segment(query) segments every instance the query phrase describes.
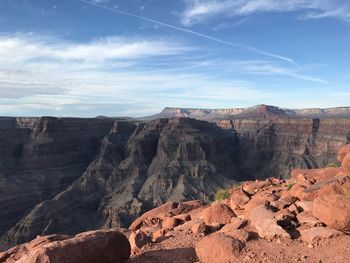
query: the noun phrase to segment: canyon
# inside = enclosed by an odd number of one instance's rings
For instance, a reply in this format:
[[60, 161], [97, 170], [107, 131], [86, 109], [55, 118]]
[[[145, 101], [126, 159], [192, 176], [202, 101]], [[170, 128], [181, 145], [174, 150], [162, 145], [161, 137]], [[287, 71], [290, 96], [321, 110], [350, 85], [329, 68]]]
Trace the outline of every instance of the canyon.
[[208, 202], [212, 200], [217, 190], [228, 188], [238, 182], [273, 177], [281, 179], [288, 178], [293, 168], [316, 168], [339, 164], [336, 158], [339, 148], [350, 142], [350, 121], [348, 108], [296, 110], [288, 110], [266, 105], [260, 105], [247, 109], [215, 110], [196, 110], [167, 108], [160, 114], [143, 118], [58, 118], [50, 117], [30, 118], [0, 117], [0, 225], [1, 247], [5, 248], [32, 240], [38, 235], [45, 235], [54, 233], [73, 234], [92, 229], [122, 227], [128, 227], [132, 221], [144, 212], [167, 202], [198, 199]]

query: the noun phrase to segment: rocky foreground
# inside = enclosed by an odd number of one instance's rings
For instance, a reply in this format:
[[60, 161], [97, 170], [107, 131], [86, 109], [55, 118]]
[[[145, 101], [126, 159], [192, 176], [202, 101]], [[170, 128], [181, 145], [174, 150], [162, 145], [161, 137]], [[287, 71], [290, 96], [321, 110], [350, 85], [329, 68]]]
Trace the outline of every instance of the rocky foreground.
[[251, 181], [232, 187], [227, 195], [221, 195], [228, 198], [207, 204], [197, 200], [177, 203], [170, 202], [149, 211], [134, 221], [128, 229], [91, 231], [74, 236], [54, 235], [39, 237], [26, 244], [20, 245], [0, 254], [0, 262], [53, 263], [93, 262], [108, 263], [194, 262], [211, 263], [254, 262], [349, 262], [350, 244], [350, 144], [340, 149], [338, 159], [342, 165], [338, 168], [333, 168], [306, 170], [293, 170], [291, 180], [282, 180], [271, 178], [261, 181]]

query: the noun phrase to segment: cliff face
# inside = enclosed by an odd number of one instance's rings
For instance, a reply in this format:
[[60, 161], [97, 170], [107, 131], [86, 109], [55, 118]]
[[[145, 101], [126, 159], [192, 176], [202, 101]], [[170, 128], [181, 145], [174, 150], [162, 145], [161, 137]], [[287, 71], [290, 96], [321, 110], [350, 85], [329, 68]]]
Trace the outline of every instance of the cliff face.
[[25, 118], [0, 118], [0, 231], [3, 241], [12, 244], [26, 242], [39, 234], [62, 233], [75, 233], [90, 229], [105, 227], [126, 226], [142, 212], [167, 201], [177, 201], [187, 199], [211, 199], [217, 188], [224, 188], [238, 181], [270, 177], [288, 177], [292, 168], [314, 168], [335, 162], [338, 149], [350, 139], [350, 119], [303, 119], [280, 116], [280, 112], [266, 108], [258, 110], [258, 117], [252, 111], [239, 118], [231, 117], [210, 122], [184, 118], [158, 119], [143, 123], [102, 118], [89, 119]]
[[111, 127], [112, 121], [99, 122], [98, 120], [39, 118], [24, 119], [4, 118], [0, 123], [0, 206], [0, 236], [15, 224], [37, 204], [44, 200], [53, 198], [57, 194], [61, 192], [80, 176], [95, 157], [101, 140]]

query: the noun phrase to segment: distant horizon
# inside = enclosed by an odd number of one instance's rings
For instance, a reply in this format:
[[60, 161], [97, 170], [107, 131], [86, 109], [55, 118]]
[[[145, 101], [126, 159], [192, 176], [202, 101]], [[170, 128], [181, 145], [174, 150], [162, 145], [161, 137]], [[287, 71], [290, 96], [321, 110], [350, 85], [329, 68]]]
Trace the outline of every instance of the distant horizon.
[[304, 110], [325, 110], [345, 108], [350, 109], [350, 106], [345, 106], [329, 107], [323, 108], [319, 107], [305, 108], [290, 108], [280, 107], [276, 105], [271, 105], [261, 103], [263, 104], [259, 104], [246, 107], [239, 107], [217, 108], [205, 108], [177, 107], [167, 106], [163, 108], [158, 111], [148, 115], [133, 116], [111, 115], [102, 115], [104, 114], [92, 115], [81, 116], [75, 115], [45, 115], [47, 114], [39, 115], [4, 115], [0, 114], [0, 118], [7, 118], [5, 117], [14, 118], [34, 118], [43, 117], [66, 118], [96, 118], [100, 117], [113, 118], [141, 118], [148, 117], [162, 113], [165, 109], [173, 109], [196, 110], [219, 110], [242, 109], [248, 109], [257, 107], [262, 106], [269, 106], [278, 108], [284, 110], [297, 110], [295, 111]]
[[343, 0], [288, 0], [284, 1], [260, 0], [186, 0], [172, 1], [132, 0], [128, 1], [116, 0], [2, 0], [0, 6], [0, 115], [15, 116], [75, 116], [80, 117], [104, 115], [109, 116], [146, 116], [154, 114], [169, 105], [176, 105], [180, 108], [199, 108], [220, 109], [246, 107], [264, 102], [269, 105], [278, 105], [282, 108], [320, 108], [343, 107], [350, 101], [350, 2]]

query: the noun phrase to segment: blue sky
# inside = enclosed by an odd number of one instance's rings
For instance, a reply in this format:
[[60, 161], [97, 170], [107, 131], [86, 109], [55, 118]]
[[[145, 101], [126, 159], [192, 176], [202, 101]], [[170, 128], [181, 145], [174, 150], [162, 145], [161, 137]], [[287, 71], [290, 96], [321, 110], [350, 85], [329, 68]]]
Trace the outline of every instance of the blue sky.
[[0, 115], [27, 116], [51, 115], [56, 116], [142, 116], [159, 112], [164, 107], [230, 108], [250, 106], [263, 103], [292, 108], [350, 106], [350, 1], [343, 0], [127, 0], [0, 0]]

